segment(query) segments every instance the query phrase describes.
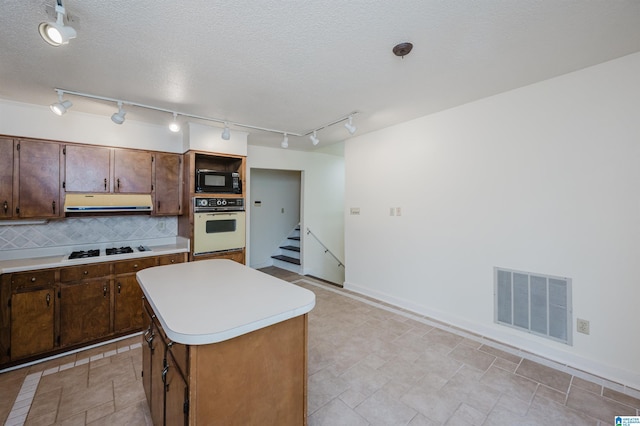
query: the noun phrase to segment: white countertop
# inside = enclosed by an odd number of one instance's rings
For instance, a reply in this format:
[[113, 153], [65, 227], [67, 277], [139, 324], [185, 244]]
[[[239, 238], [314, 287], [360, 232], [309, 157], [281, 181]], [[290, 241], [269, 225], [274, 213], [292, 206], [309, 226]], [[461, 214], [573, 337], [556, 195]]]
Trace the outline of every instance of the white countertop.
[[315, 293], [230, 260], [215, 259], [149, 268], [138, 272], [136, 276], [146, 297], [169, 339], [178, 343], [193, 345], [217, 343], [308, 313], [315, 305]]
[[[0, 274], [40, 269], [53, 268], [111, 261], [131, 259], [177, 253], [189, 252], [189, 239], [178, 237], [175, 242], [161, 241], [163, 244], [154, 245], [149, 243], [145, 244], [151, 250], [142, 252], [136, 252], [129, 254], [102, 256], [69, 260], [67, 258], [70, 252], [78, 248], [68, 249], [63, 247], [46, 250], [23, 250], [24, 256], [6, 260], [0, 258]], [[138, 244], [116, 243], [103, 243], [102, 246], [111, 247], [130, 246], [137, 247]], [[86, 247], [80, 249], [96, 248], [96, 244]]]

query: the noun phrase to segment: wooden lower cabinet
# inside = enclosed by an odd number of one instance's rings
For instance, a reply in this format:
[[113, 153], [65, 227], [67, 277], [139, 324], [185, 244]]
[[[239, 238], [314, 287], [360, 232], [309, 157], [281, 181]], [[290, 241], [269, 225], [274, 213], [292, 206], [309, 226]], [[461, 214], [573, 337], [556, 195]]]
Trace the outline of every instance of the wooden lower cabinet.
[[78, 344], [106, 336], [110, 334], [110, 308], [111, 284], [108, 278], [99, 280], [82, 281], [60, 285], [60, 345], [64, 347]]
[[60, 346], [63, 347], [75, 345], [110, 335], [111, 329], [111, 300], [112, 290], [111, 269], [108, 263], [92, 264], [67, 267], [59, 269], [60, 279], [59, 297], [60, 307]]
[[115, 273], [114, 304], [114, 332], [121, 332], [137, 330], [141, 330], [144, 324], [142, 313], [142, 292], [136, 279], [135, 274], [139, 271], [150, 267], [157, 266], [159, 261], [158, 257], [147, 257], [133, 260], [119, 261], [114, 264]]
[[141, 302], [142, 293], [135, 275], [137, 271], [150, 267], [185, 262], [188, 253], [172, 254], [117, 261], [29, 271], [0, 275], [0, 368], [25, 362], [141, 330], [145, 324]]
[[31, 356], [53, 350], [55, 343], [55, 288], [45, 288], [25, 291], [13, 294], [11, 298], [11, 330], [10, 357], [14, 359]]
[[215, 259], [229, 259], [241, 264], [245, 264], [245, 252], [243, 248], [242, 250], [213, 253], [198, 255], [193, 255], [192, 258], [193, 261]]
[[307, 412], [307, 359], [307, 315], [302, 315], [223, 342], [203, 345], [184, 345], [171, 342], [164, 333], [149, 304], [144, 301], [148, 324], [148, 336], [155, 336], [143, 346], [143, 382], [154, 425], [208, 424], [213, 425], [307, 425]]

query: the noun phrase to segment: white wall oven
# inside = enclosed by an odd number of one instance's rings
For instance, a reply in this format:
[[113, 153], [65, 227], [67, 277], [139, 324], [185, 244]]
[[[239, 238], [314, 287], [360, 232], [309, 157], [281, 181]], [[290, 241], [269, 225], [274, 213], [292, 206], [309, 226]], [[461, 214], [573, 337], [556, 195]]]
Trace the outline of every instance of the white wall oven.
[[243, 198], [196, 198], [194, 200], [194, 227], [193, 250], [194, 255], [241, 249], [245, 247], [245, 211]]

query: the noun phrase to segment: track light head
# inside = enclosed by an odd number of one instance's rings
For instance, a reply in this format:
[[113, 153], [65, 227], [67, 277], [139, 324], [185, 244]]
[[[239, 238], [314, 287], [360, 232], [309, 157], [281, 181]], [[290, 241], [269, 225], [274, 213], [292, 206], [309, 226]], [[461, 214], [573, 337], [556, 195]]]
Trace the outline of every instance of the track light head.
[[287, 133], [284, 133], [284, 137], [282, 142], [281, 143], [281, 147], [285, 149], [288, 148], [288, 138]]
[[63, 95], [63, 91], [58, 91], [58, 102], [54, 103], [50, 105], [50, 108], [53, 113], [59, 116], [61, 116], [66, 113], [69, 108], [73, 105], [71, 101], [62, 99]]
[[126, 111], [124, 111], [122, 104], [122, 102], [118, 102], [118, 107], [119, 109], [117, 113], [115, 113], [111, 116], [111, 120], [115, 123], [121, 125], [125, 120]]
[[170, 131], [175, 133], [180, 131], [180, 125], [177, 121], [177, 113], [174, 112], [173, 115], [173, 120], [169, 125], [169, 127]]
[[357, 128], [358, 127], [354, 126], [352, 122], [353, 118], [352, 116], [349, 116], [348, 122], [346, 124], [345, 122], [345, 127], [349, 132], [352, 135], [356, 132]]
[[314, 130], [313, 134], [310, 137], [310, 141], [311, 139], [312, 143], [314, 146], [318, 144], [319, 143], [319, 139], [317, 137], [317, 132]]
[[230, 138], [230, 130], [227, 122], [225, 122], [223, 131], [221, 135], [221, 138], [224, 140], [229, 140]]
[[39, 31], [42, 38], [48, 43], [53, 46], [58, 46], [68, 44], [69, 40], [75, 38], [77, 34], [73, 27], [64, 25], [64, 17], [66, 12], [60, 1], [55, 7], [55, 11], [57, 15], [57, 18], [55, 22], [44, 22], [39, 25]]

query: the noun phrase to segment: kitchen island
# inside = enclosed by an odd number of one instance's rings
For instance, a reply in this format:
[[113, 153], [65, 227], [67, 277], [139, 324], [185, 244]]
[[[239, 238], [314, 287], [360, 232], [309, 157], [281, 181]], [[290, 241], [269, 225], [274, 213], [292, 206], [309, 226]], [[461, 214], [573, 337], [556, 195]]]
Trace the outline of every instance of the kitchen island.
[[306, 424], [307, 313], [315, 306], [315, 294], [310, 291], [229, 260], [215, 259], [146, 269], [136, 274], [143, 292], [148, 325], [143, 348], [143, 381], [154, 424], [198, 424], [245, 425], [260, 424], [297, 425]]

